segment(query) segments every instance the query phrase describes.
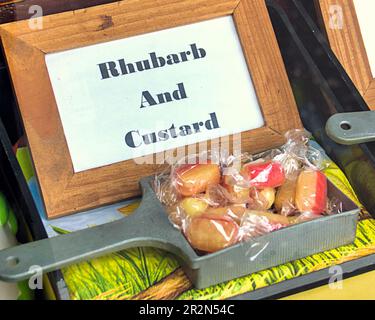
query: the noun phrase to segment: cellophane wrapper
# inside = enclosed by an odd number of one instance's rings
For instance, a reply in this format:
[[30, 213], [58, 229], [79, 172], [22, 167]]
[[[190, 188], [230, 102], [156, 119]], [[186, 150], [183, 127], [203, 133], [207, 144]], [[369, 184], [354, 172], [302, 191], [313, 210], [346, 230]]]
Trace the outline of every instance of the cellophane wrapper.
[[327, 193], [327, 180], [322, 171], [326, 167], [323, 155], [308, 144], [311, 136], [306, 130], [293, 130], [286, 133], [286, 143], [279, 148], [254, 155], [244, 153], [239, 156], [222, 157], [211, 153], [192, 155], [181, 159], [175, 163], [166, 171], [156, 176], [154, 180], [154, 189], [159, 199], [166, 207], [171, 223], [183, 233], [193, 248], [200, 253], [212, 253], [226, 248], [243, 241], [254, 241], [263, 235], [296, 224], [342, 212], [342, 204], [336, 199], [329, 199]]

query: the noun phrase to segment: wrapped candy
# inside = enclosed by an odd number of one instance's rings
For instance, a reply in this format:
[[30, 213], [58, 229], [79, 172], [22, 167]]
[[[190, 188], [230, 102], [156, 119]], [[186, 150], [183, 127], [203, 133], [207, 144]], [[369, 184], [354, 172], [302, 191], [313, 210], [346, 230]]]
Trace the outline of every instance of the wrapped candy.
[[215, 252], [235, 244], [238, 240], [238, 235], [239, 227], [233, 219], [224, 215], [213, 215], [206, 214], [192, 218], [187, 224], [185, 232], [186, 237], [192, 246], [196, 249], [207, 253]]
[[301, 212], [309, 212], [313, 214], [319, 215], [326, 211], [327, 204], [327, 179], [323, 173], [319, 171], [310, 170], [306, 170], [301, 172], [298, 178], [296, 187], [295, 200], [296, 205], [297, 209]]
[[192, 217], [197, 216], [205, 212], [207, 209], [209, 205], [204, 199], [188, 197], [182, 200], [179, 205], [182, 210], [184, 211], [187, 216]]
[[223, 182], [222, 184], [226, 191], [226, 196], [230, 203], [245, 203], [248, 201], [250, 192], [250, 187], [246, 186], [239, 185], [238, 180], [236, 180], [233, 176], [229, 175], [225, 175], [223, 178]]
[[280, 229], [286, 227], [291, 224], [286, 217], [269, 212], [265, 211], [249, 211], [244, 215], [241, 227], [241, 240], [246, 240], [260, 236]]
[[271, 209], [274, 203], [275, 199], [276, 189], [268, 187], [269, 188], [260, 189], [252, 188], [249, 194], [249, 198], [247, 206], [250, 209], [257, 210], [261, 210], [265, 211]]
[[284, 184], [278, 189], [275, 200], [275, 209], [281, 214], [285, 216], [288, 216], [294, 213], [296, 209], [295, 201], [297, 182], [296, 178], [293, 180], [286, 180]]
[[246, 212], [247, 211], [246, 206], [242, 205], [232, 205], [227, 207], [211, 208], [207, 210], [207, 214], [214, 216], [226, 216], [230, 217], [239, 224], [242, 220], [242, 219]]
[[179, 193], [183, 196], [192, 196], [206, 191], [207, 187], [210, 185], [215, 185], [219, 184], [221, 176], [220, 171], [220, 167], [216, 164], [188, 164], [177, 167], [174, 172], [174, 181], [175, 187]]
[[279, 187], [285, 182], [285, 177], [284, 170], [280, 163], [271, 161], [268, 162], [252, 163], [244, 165], [241, 171], [241, 175], [248, 181], [251, 186], [262, 189], [265, 188], [274, 188]]
[[[274, 149], [257, 155], [241, 155], [238, 160], [239, 166], [232, 166], [236, 159], [232, 155], [215, 163], [209, 159], [207, 163], [183, 164], [191, 161], [181, 161], [168, 172], [156, 177], [155, 182], [155, 190], [161, 202], [166, 206], [171, 222], [181, 230], [193, 248], [201, 252], [211, 253], [228, 247], [242, 241], [246, 241], [291, 225], [318, 218], [323, 215], [340, 213], [340, 203], [327, 198], [327, 179], [321, 171], [323, 161], [319, 152], [308, 145], [310, 135], [301, 129], [287, 133], [287, 143], [278, 149]], [[192, 155], [189, 159], [200, 159], [200, 155]]]

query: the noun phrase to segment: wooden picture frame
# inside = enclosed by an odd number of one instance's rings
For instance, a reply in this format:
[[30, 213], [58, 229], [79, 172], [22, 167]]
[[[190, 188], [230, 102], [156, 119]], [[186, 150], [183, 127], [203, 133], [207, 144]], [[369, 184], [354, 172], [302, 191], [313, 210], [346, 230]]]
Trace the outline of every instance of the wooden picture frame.
[[[375, 77], [372, 73], [360, 27], [353, 0], [316, 0], [318, 10], [331, 47], [351, 79], [371, 109], [375, 110]], [[332, 6], [338, 6], [342, 9], [343, 17], [342, 25], [338, 28], [329, 27], [333, 19], [331, 10]]]
[[161, 166], [147, 165], [138, 165], [131, 160], [74, 174], [70, 156], [45, 61], [45, 54], [52, 53], [166, 29], [229, 15], [233, 16], [246, 60], [263, 114], [266, 125], [262, 128], [242, 133], [242, 149], [251, 152], [256, 152], [280, 145], [284, 142], [284, 132], [302, 126], [265, 3], [258, 0], [141, 0], [128, 0], [44, 17], [42, 30], [30, 30], [27, 20], [0, 26], [0, 33], [31, 152], [48, 218], [53, 218], [115, 202], [140, 194], [138, 183], [140, 178], [153, 174]]

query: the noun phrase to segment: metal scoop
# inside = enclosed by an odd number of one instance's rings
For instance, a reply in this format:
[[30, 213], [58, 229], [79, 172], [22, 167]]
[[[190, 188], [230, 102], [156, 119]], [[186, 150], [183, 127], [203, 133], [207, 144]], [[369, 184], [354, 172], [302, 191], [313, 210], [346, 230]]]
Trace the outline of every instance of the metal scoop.
[[354, 241], [359, 208], [330, 183], [328, 191], [329, 195], [342, 201], [344, 213], [292, 226], [258, 237], [251, 241], [241, 243], [215, 253], [199, 256], [188, 243], [183, 234], [172, 225], [163, 206], [159, 201], [151, 185], [152, 177], [141, 180], [143, 195], [140, 207], [130, 216], [114, 222], [64, 235], [29, 243], [0, 251], [0, 280], [13, 282], [27, 279], [34, 275], [35, 269], [30, 266], [39, 266], [42, 271], [46, 273], [85, 260], [133, 247], [156, 247], [173, 253], [180, 261], [185, 272], [196, 288], [203, 288], [262, 270], [313, 254], [348, 244]]

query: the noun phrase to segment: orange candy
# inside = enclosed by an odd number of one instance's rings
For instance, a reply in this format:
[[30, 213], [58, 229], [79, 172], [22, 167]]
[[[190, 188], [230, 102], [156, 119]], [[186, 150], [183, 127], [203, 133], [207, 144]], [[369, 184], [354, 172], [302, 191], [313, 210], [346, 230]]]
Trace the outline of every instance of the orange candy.
[[177, 168], [174, 173], [174, 180], [175, 186], [178, 192], [183, 196], [188, 197], [196, 195], [205, 192], [209, 185], [219, 185], [221, 178], [220, 167], [215, 164], [196, 164], [192, 165], [183, 165]]
[[297, 180], [286, 180], [286, 181], [280, 188], [277, 193], [275, 203], [275, 209], [283, 215], [289, 216], [295, 209], [295, 200], [296, 192]]
[[325, 176], [322, 172], [318, 171], [307, 170], [302, 172], [299, 176], [297, 181], [296, 194], [295, 202], [297, 207], [300, 212], [310, 212], [314, 214], [322, 214], [326, 210], [327, 202], [327, 180]]
[[231, 218], [227, 216], [223, 216], [204, 214], [204, 215], [192, 218], [185, 231], [185, 234], [192, 247], [201, 251], [210, 253], [218, 251], [233, 245], [238, 241], [238, 236], [239, 228], [236, 222]]
[[239, 223], [246, 212], [247, 210], [245, 206], [241, 205], [230, 205], [232, 206], [214, 208], [210, 208], [204, 213], [213, 216], [227, 216], [231, 218], [235, 221]]

